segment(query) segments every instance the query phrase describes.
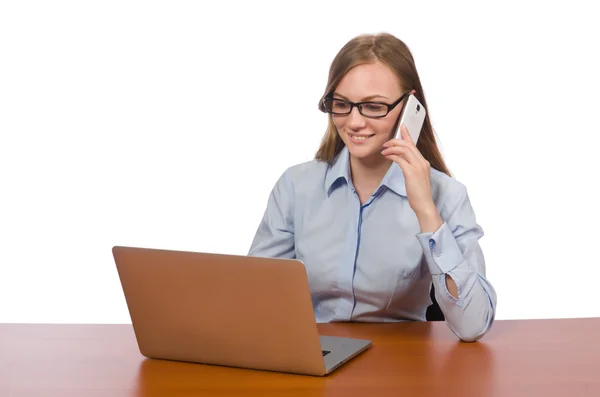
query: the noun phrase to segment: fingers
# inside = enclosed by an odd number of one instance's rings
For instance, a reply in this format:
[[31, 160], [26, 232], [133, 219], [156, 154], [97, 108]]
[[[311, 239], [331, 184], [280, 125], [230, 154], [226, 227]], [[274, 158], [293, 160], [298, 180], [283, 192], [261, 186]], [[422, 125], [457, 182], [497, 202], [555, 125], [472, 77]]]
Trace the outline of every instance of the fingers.
[[414, 143], [406, 126], [406, 125], [403, 124], [401, 127], [401, 137], [406, 141], [414, 144]]
[[402, 170], [402, 171], [405, 175], [410, 173], [414, 167], [410, 165], [410, 163], [403, 157], [404, 156], [391, 154], [392, 155], [386, 155], [385, 157], [390, 160], [398, 164]]
[[[410, 161], [412, 164], [416, 165], [419, 163], [425, 163], [427, 162], [422, 155], [412, 140], [406, 126], [402, 124], [401, 129], [401, 135], [402, 139], [393, 139], [387, 142], [383, 145], [385, 149], [399, 147], [402, 148], [406, 148], [406, 159]], [[394, 153], [398, 154], [401, 152], [397, 151], [395, 152], [386, 152], [388, 153]], [[381, 153], [384, 155], [387, 155], [385, 150]]]
[[405, 125], [402, 125], [400, 131], [401, 133], [399, 138], [392, 139], [385, 143], [384, 146], [395, 145], [404, 145], [416, 147]]
[[[422, 156], [414, 144], [410, 141], [406, 139], [392, 139], [384, 144], [384, 150], [381, 151], [384, 156], [391, 154], [401, 155], [413, 165], [417, 165], [423, 157]], [[403, 129], [407, 128], [403, 126]]]
[[[404, 172], [407, 173], [418, 170], [427, 174], [429, 173], [430, 163], [424, 158], [420, 152], [408, 136], [408, 139], [393, 139], [383, 144], [384, 148], [381, 152], [382, 155], [400, 165]], [[403, 126], [403, 134], [408, 135], [408, 132], [405, 126]]]
[[395, 145], [387, 147], [381, 152], [383, 156], [388, 156], [392, 155], [401, 157], [407, 161], [414, 166], [418, 166], [421, 161], [409, 146], [405, 145]]

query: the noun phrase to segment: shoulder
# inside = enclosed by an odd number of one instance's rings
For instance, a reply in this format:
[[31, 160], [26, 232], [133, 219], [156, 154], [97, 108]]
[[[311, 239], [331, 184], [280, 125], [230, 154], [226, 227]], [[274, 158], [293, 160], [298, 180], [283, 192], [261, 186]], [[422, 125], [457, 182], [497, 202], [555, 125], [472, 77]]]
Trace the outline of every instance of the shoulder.
[[329, 168], [329, 164], [323, 161], [317, 160], [312, 160], [292, 165], [285, 169], [280, 179], [280, 182], [295, 190], [301, 187], [315, 186], [323, 182]]
[[455, 178], [448, 175], [436, 169], [432, 168], [430, 173], [432, 188], [434, 187], [441, 190], [445, 194], [459, 194], [466, 191], [466, 186]]
[[312, 160], [300, 163], [290, 166], [285, 170], [284, 174], [286, 174], [288, 178], [291, 178], [297, 180], [301, 180], [304, 178], [310, 178], [316, 176], [325, 175], [329, 167], [329, 166], [326, 162], [318, 160]]
[[468, 199], [468, 194], [466, 186], [456, 179], [438, 170], [432, 168], [430, 174], [432, 195], [437, 206], [441, 213], [446, 213], [453, 212], [461, 203]]
[[313, 160], [289, 166], [281, 173], [271, 192], [272, 199], [281, 206], [296, 207], [301, 207], [308, 200], [314, 200], [319, 196], [319, 192], [324, 191], [325, 181], [329, 165], [325, 162], [317, 160]]

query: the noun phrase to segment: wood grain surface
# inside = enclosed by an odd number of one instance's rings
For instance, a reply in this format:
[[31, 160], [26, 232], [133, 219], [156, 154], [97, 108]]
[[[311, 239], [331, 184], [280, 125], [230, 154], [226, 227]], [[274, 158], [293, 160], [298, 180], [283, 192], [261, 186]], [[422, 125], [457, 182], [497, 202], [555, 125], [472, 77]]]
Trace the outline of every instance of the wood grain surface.
[[147, 359], [140, 355], [131, 325], [62, 325], [40, 324], [0, 324], [0, 397], [89, 396], [137, 397], [154, 396], [385, 396], [585, 396], [600, 397], [600, 318], [583, 319], [529, 320], [496, 321], [491, 331], [477, 343], [460, 343], [443, 322], [376, 324], [319, 324], [320, 334], [372, 339], [373, 347], [325, 378]]

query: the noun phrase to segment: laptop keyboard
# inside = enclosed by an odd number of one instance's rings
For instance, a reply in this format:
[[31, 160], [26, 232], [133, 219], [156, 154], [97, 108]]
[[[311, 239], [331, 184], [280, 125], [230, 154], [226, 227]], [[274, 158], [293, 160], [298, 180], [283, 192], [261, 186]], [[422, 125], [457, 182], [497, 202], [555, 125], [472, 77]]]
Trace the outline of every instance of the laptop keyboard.
[[330, 353], [330, 351], [324, 350], [322, 350], [322, 353], [323, 357]]

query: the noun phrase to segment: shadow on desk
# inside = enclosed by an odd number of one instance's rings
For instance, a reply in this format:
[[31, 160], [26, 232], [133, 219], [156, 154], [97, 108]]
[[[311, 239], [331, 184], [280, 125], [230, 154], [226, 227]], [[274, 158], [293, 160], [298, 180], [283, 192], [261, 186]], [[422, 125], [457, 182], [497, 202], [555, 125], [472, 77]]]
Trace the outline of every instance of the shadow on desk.
[[443, 347], [436, 348], [430, 355], [439, 357], [439, 365], [432, 373], [432, 380], [435, 384], [435, 389], [440, 391], [440, 395], [477, 395], [489, 397], [494, 395], [496, 374], [493, 352], [485, 343], [463, 343], [459, 342], [447, 347], [445, 352]]
[[137, 386], [139, 397], [170, 396], [236, 396], [240, 395], [249, 396], [296, 396], [323, 396], [326, 389], [327, 378], [256, 370], [227, 367], [152, 359], [146, 359], [141, 362], [138, 373]]

